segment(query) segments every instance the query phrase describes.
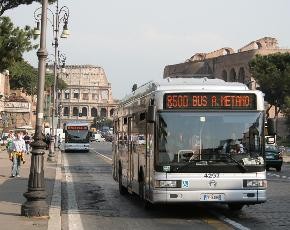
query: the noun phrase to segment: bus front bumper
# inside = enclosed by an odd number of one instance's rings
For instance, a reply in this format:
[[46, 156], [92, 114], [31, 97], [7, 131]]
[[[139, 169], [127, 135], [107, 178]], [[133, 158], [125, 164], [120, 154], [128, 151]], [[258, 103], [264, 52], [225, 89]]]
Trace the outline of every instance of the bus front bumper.
[[158, 189], [152, 191], [151, 201], [154, 203], [165, 203], [176, 202], [201, 203], [199, 202], [206, 203], [212, 202], [223, 203], [231, 203], [236, 202], [248, 204], [255, 204], [262, 203], [266, 202], [266, 190], [219, 190], [211, 191], [213, 190], [191, 191], [165, 190], [156, 190]]

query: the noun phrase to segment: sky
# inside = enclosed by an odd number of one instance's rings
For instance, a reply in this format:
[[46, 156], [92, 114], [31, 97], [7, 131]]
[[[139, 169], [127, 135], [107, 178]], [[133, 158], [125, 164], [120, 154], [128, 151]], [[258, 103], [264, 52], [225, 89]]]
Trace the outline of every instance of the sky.
[[[284, 0], [148, 0], [144, 1], [134, 0], [59, 0], [59, 6], [67, 6], [70, 11], [69, 22], [68, 26], [71, 34], [69, 38], [60, 40], [59, 50], [67, 56], [66, 65], [87, 64], [104, 67], [108, 80], [112, 84], [113, 98], [120, 99], [130, 92], [133, 84], [141, 85], [151, 80], [160, 80], [163, 76], [163, 70], [166, 65], [181, 63], [196, 53], [210, 52], [225, 47], [230, 47], [236, 50], [253, 41], [263, 37], [277, 37], [280, 47], [290, 48], [290, 1]], [[35, 3], [31, 5], [26, 5], [7, 11], [4, 16], [10, 16], [15, 25], [22, 27], [26, 25], [35, 26], [34, 12], [41, 4]], [[35, 50], [24, 54], [24, 58], [36, 68], [38, 61]], [[52, 39], [52, 26], [49, 25], [47, 31], [47, 48], [49, 53], [53, 54]], [[50, 9], [55, 13], [55, 6], [51, 4]]]

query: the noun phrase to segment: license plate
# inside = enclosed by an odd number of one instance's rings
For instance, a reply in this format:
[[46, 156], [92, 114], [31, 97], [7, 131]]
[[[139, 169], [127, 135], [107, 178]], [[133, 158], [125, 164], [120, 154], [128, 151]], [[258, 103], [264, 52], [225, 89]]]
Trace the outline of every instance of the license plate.
[[266, 159], [274, 159], [274, 157], [272, 156], [266, 156]]
[[212, 194], [201, 194], [200, 200], [203, 201], [224, 201], [224, 194], [220, 194], [214, 193]]

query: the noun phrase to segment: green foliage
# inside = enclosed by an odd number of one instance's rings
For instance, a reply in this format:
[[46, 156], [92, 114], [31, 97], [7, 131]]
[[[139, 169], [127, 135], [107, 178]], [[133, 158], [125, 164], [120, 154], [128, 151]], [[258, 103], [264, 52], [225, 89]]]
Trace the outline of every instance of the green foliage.
[[[36, 95], [37, 91], [38, 75], [38, 71], [25, 61], [19, 61], [9, 68], [10, 74], [10, 87], [13, 89], [22, 89], [22, 91], [30, 95]], [[51, 74], [46, 74], [45, 79], [45, 89], [48, 90], [53, 86], [54, 80], [54, 76]], [[66, 87], [66, 84], [62, 81], [64, 80], [58, 80], [62, 87]], [[64, 88], [59, 88], [62, 89]]]
[[[253, 59], [249, 62], [250, 70], [252, 75], [257, 81], [260, 86], [260, 90], [265, 93], [265, 100], [272, 105], [276, 106], [281, 110], [286, 109], [286, 98], [290, 96], [290, 53], [276, 53], [264, 56], [258, 55]], [[277, 115], [279, 111], [276, 111], [276, 117]]]
[[[34, 2], [41, 2], [41, 0], [0, 0], [0, 16], [3, 15], [4, 12], [10, 9], [12, 9], [18, 7], [20, 5], [24, 5], [24, 4], [28, 5], [33, 3]], [[57, 0], [48, 0], [49, 3], [52, 3], [56, 1]]]
[[30, 95], [35, 95], [36, 93], [37, 79], [37, 71], [28, 63], [24, 61], [20, 61], [18, 62], [17, 62], [9, 69], [10, 73], [10, 87], [13, 89], [23, 89], [23, 91]]
[[58, 79], [57, 83], [57, 87], [59, 90], [63, 90], [67, 88], [67, 84], [66, 83], [63, 79], [59, 78]]
[[99, 129], [104, 126], [113, 127], [113, 121], [107, 118], [103, 118], [99, 116], [95, 117], [93, 120], [93, 125], [92, 123], [91, 128], [94, 128]]
[[1, 72], [6, 69], [8, 69], [16, 62], [23, 60], [22, 56], [24, 52], [37, 48], [38, 47], [32, 44], [31, 40], [35, 38], [33, 34], [33, 30], [28, 25], [23, 29], [14, 26], [9, 17], [0, 17], [0, 70]]

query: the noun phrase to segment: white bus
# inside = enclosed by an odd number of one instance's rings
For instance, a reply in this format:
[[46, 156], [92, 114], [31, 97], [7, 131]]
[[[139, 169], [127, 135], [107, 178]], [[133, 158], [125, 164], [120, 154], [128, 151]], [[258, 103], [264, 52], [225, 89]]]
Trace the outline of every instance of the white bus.
[[[113, 170], [113, 177], [119, 184], [120, 193], [136, 193], [143, 199], [146, 205], [157, 203], [186, 202], [216, 202], [228, 204], [231, 209], [239, 210], [245, 205], [251, 205], [266, 202], [266, 191], [267, 183], [266, 178], [264, 148], [264, 101], [262, 92], [249, 90], [246, 85], [217, 79], [197, 78], [173, 78], [171, 79], [164, 79], [159, 82], [150, 82], [140, 87], [124, 99], [114, 113]], [[139, 144], [138, 136], [145, 136], [145, 143]]]
[[65, 152], [73, 150], [77, 150], [82, 151], [89, 152], [90, 141], [89, 138], [89, 131], [90, 125], [88, 122], [78, 121], [71, 121], [64, 124], [64, 128], [63, 129], [65, 134], [64, 149]]

